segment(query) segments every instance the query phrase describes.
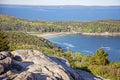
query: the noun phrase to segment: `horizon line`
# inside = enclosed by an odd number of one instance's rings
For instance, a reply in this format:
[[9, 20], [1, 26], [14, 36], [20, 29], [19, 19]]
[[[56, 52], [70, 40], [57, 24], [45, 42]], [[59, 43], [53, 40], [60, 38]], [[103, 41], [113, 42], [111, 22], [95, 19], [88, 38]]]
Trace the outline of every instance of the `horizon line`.
[[16, 6], [84, 6], [88, 7], [86, 6], [91, 7], [120, 7], [120, 5], [38, 5], [26, 4], [27, 5], [23, 4], [0, 4], [1, 5]]

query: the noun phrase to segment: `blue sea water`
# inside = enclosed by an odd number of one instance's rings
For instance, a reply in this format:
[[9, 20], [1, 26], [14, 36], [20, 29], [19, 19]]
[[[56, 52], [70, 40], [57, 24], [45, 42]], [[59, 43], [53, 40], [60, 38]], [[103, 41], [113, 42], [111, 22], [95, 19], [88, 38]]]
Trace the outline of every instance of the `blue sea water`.
[[14, 16], [20, 18], [32, 20], [39, 20], [56, 21], [87, 21], [102, 20], [111, 19], [120, 20], [120, 6], [116, 7], [101, 7], [79, 6], [18, 6], [4, 5], [0, 5], [0, 14], [6, 14], [12, 16]]
[[[13, 16], [24, 19], [33, 20], [39, 20], [56, 21], [89, 21], [102, 20], [111, 19], [116, 20], [120, 20], [120, 6], [116, 7], [98, 7], [80, 6], [18, 6], [4, 5], [0, 5], [0, 14], [6, 14], [12, 16]], [[93, 55], [98, 48], [103, 47], [107, 52], [108, 50], [109, 55], [109, 59], [112, 61], [120, 61], [120, 37], [108, 37], [92, 36], [74, 35], [67, 35], [65, 36], [60, 36], [52, 38], [48, 38], [48, 39], [64, 49], [65, 51], [68, 47], [74, 52], [80, 52], [84, 54], [86, 54]]]
[[72, 34], [68, 35], [60, 36], [49, 38], [47, 39], [54, 43], [60, 47], [64, 50], [67, 50], [69, 47], [71, 51], [76, 52], [80, 52], [84, 54], [86, 54], [93, 55], [96, 51], [98, 49], [102, 47], [103, 49], [104, 47], [104, 50], [108, 52], [109, 56], [109, 60], [112, 61], [120, 61], [120, 37], [110, 37], [94, 36], [88, 36], [77, 34]]

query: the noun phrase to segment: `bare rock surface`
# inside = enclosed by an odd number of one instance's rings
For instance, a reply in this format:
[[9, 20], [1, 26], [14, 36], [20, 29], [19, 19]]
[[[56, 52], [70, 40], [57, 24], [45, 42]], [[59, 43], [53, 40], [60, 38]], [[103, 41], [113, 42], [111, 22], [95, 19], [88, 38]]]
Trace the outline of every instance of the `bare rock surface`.
[[[50, 57], [45, 55], [41, 52], [36, 50], [17, 50], [10, 53], [8, 52], [0, 52], [0, 80], [4, 80], [2, 79], [9, 80], [103, 80], [102, 78], [95, 76], [87, 72], [80, 70], [75, 70], [71, 68], [69, 62], [66, 60], [62, 58], [54, 57]], [[4, 53], [6, 54], [3, 54]]]

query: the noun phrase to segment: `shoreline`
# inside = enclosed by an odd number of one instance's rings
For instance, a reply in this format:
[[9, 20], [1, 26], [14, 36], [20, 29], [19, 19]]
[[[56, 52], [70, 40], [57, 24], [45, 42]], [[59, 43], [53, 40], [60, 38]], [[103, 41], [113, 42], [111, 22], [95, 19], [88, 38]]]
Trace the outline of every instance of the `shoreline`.
[[112, 37], [119, 36], [120, 38], [120, 32], [115, 32], [111, 33], [107, 32], [102, 32], [104, 33], [81, 33], [81, 35], [85, 35], [94, 36], [114, 36]]
[[39, 33], [31, 34], [29, 35], [33, 35], [37, 35], [35, 36], [46, 38], [46, 39], [49, 38], [60, 36], [72, 34], [80, 34], [77, 32], [50, 32], [48, 33], [37, 34]]
[[77, 34], [82, 35], [95, 36], [106, 36], [104, 37], [108, 36], [115, 37], [115, 36], [119, 36], [120, 38], [120, 32], [115, 32], [111, 33], [107, 32], [99, 33], [87, 33], [73, 32], [48, 32], [50, 33], [45, 33], [39, 34], [41, 33], [36, 33], [32, 34], [32, 33], [29, 35], [37, 35], [35, 36], [46, 38], [46, 39], [49, 38], [60, 36], [72, 34]]

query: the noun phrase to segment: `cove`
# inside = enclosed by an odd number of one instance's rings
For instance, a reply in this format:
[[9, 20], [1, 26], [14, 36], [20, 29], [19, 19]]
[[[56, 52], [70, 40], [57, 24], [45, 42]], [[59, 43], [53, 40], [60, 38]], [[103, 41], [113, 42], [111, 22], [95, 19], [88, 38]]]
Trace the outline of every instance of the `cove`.
[[104, 50], [108, 52], [109, 56], [109, 60], [112, 61], [116, 61], [114, 62], [120, 61], [120, 37], [115, 37], [111, 36], [113, 37], [108, 36], [110, 37], [100, 36], [90, 36], [86, 35], [74, 34], [71, 34], [67, 35], [52, 37], [51, 37], [47, 39], [54, 43], [58, 46], [61, 47], [65, 52], [69, 47], [71, 51], [74, 52], [79, 52], [83, 54], [87, 54], [92, 55], [96, 52], [96, 50], [102, 47], [103, 49], [104, 47]]

